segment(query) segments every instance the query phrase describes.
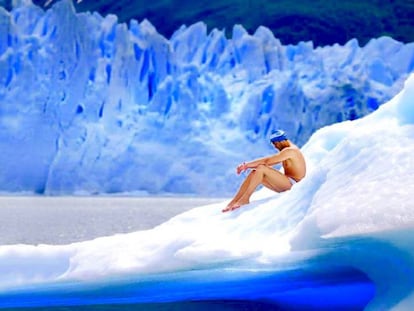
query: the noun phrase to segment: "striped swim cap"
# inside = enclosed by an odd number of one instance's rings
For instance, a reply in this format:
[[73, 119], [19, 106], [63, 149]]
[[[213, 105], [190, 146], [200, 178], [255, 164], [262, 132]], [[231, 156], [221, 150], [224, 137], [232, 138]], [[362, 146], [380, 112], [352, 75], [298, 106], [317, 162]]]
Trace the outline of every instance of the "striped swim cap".
[[284, 131], [282, 130], [278, 130], [274, 132], [273, 132], [270, 137], [270, 140], [272, 143], [287, 140], [287, 137]]

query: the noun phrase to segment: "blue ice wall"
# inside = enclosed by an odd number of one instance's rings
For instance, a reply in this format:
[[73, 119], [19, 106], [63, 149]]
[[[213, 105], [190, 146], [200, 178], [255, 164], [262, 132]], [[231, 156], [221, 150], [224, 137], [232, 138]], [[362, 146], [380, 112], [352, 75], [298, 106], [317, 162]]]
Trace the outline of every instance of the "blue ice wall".
[[7, 192], [24, 191], [51, 194], [77, 194], [134, 192], [155, 194], [168, 193], [186, 193], [211, 196], [229, 195], [239, 185], [233, 170], [239, 162], [271, 152], [266, 137], [275, 128], [284, 128], [294, 142], [302, 146], [315, 130], [328, 124], [361, 117], [373, 111], [399, 91], [406, 76], [414, 67], [414, 45], [401, 43], [386, 37], [372, 40], [363, 48], [353, 39], [343, 46], [337, 45], [314, 49], [311, 42], [283, 46], [267, 28], [261, 27], [253, 34], [249, 34], [239, 25], [234, 26], [231, 38], [227, 38], [222, 30], [213, 30], [208, 34], [204, 23], [179, 28], [169, 40], [160, 35], [148, 21], [131, 21], [128, 25], [119, 23], [114, 15], [103, 17], [96, 13], [76, 13], [70, 1], [64, 0], [45, 11], [24, 0], [10, 12], [0, 9], [0, 190]]

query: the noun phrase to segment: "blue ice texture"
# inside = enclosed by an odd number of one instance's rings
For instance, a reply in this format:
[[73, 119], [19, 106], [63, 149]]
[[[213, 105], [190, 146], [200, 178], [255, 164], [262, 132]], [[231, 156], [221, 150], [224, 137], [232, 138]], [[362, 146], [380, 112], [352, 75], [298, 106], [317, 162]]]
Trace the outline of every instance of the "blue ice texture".
[[307, 164], [307, 176], [288, 191], [281, 193], [275, 193], [265, 188], [255, 192], [249, 204], [228, 214], [222, 212], [228, 201], [197, 207], [174, 217], [149, 230], [120, 234], [64, 245], [0, 245], [0, 308], [33, 307], [50, 308], [58, 306], [78, 306], [79, 310], [88, 305], [116, 305], [135, 304], [136, 308], [146, 310], [168, 309], [181, 310], [205, 310], [214, 306], [223, 310], [393, 310], [412, 310], [414, 305], [414, 200], [414, 77], [413, 73], [406, 81], [403, 89], [389, 101], [370, 114], [357, 120], [340, 122], [317, 130], [302, 148]]
[[142, 193], [149, 194], [189, 194], [203, 196], [228, 196], [237, 188], [239, 181], [234, 171], [238, 163], [273, 152], [267, 138], [274, 129], [283, 128], [295, 143], [302, 146], [317, 129], [340, 121], [357, 119], [372, 112], [400, 91], [407, 76], [414, 68], [414, 44], [404, 44], [387, 37], [372, 39], [364, 48], [354, 39], [345, 44], [314, 48], [311, 41], [285, 46], [265, 27], [260, 27], [251, 35], [240, 25], [234, 25], [231, 38], [226, 38], [223, 30], [213, 29], [210, 33], [202, 22], [180, 28], [168, 39], [159, 34], [147, 20], [119, 23], [115, 15], [103, 17], [97, 13], [76, 13], [70, 0], [62, 0], [46, 11], [26, 0], [14, 2], [12, 11], [0, 10], [0, 192], [24, 192], [53, 195], [66, 194]]
[[114, 15], [103, 17], [96, 13], [76, 13], [70, 1], [64, 0], [45, 11], [24, 0], [18, 1], [11, 12], [0, 9], [0, 189], [5, 192], [31, 192], [46, 194], [132, 193], [139, 191], [154, 194], [176, 193], [220, 196], [229, 194], [239, 182], [234, 170], [237, 163], [272, 151], [267, 138], [272, 130], [282, 127], [301, 148], [307, 161], [307, 176], [289, 191], [278, 194], [263, 188], [254, 194], [250, 204], [230, 213], [221, 213], [227, 202], [199, 207], [179, 215], [152, 229], [65, 245], [0, 245], [0, 307], [68, 306], [92, 304], [212, 302], [247, 300], [292, 310], [412, 310], [414, 305], [414, 103], [413, 44], [403, 44], [387, 37], [373, 39], [362, 48], [355, 39], [345, 44], [314, 48], [310, 41], [284, 47], [267, 28], [261, 27], [252, 35], [236, 24], [230, 39], [217, 29], [208, 33], [203, 22], [181, 27], [167, 40], [147, 21], [120, 24]]

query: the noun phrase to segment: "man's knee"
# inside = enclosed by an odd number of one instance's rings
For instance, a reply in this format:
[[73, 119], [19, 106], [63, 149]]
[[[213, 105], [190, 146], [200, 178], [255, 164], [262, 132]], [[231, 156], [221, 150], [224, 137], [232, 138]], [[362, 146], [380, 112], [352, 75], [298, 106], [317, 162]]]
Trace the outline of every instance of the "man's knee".
[[267, 166], [263, 164], [259, 164], [255, 169], [256, 171], [262, 173], [260, 172], [264, 172], [268, 167]]

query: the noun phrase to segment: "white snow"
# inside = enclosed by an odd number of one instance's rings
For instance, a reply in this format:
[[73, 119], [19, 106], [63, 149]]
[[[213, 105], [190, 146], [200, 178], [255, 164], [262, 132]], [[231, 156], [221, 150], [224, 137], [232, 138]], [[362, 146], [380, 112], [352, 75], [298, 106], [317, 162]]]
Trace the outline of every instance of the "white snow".
[[[100, 238], [90, 241], [60, 246], [41, 245], [37, 246], [24, 245], [0, 246], [0, 286], [4, 292], [11, 287], [22, 287], [32, 284], [45, 284], [66, 281], [82, 282], [99, 280], [103, 283], [114, 277], [128, 275], [137, 278], [144, 275], [210, 267], [236, 267], [240, 262], [265, 265], [283, 264], [287, 258], [294, 260], [302, 259], [306, 251], [311, 255], [320, 239], [344, 238], [356, 236], [378, 238], [378, 234], [386, 234], [383, 239], [391, 243], [399, 251], [392, 255], [413, 259], [414, 248], [408, 235], [400, 241], [397, 234], [414, 228], [414, 202], [411, 197], [414, 192], [414, 163], [412, 155], [414, 151], [414, 74], [406, 82], [404, 89], [394, 98], [369, 116], [356, 121], [349, 121], [326, 127], [316, 132], [303, 149], [309, 168], [308, 176], [288, 192], [276, 194], [264, 189], [255, 193], [253, 203], [231, 213], [221, 213], [226, 202], [196, 208], [175, 217], [151, 230]], [[395, 282], [412, 295], [412, 284], [405, 281], [403, 275], [383, 276], [381, 264], [373, 262], [369, 265], [364, 261], [359, 262], [354, 258], [348, 260], [370, 276], [378, 287], [382, 297], [377, 297], [372, 308], [393, 300], [393, 289], [381, 291], [385, 284]], [[396, 232], [396, 237], [387, 237], [387, 232]], [[398, 303], [404, 305], [403, 297], [391, 305]]]

